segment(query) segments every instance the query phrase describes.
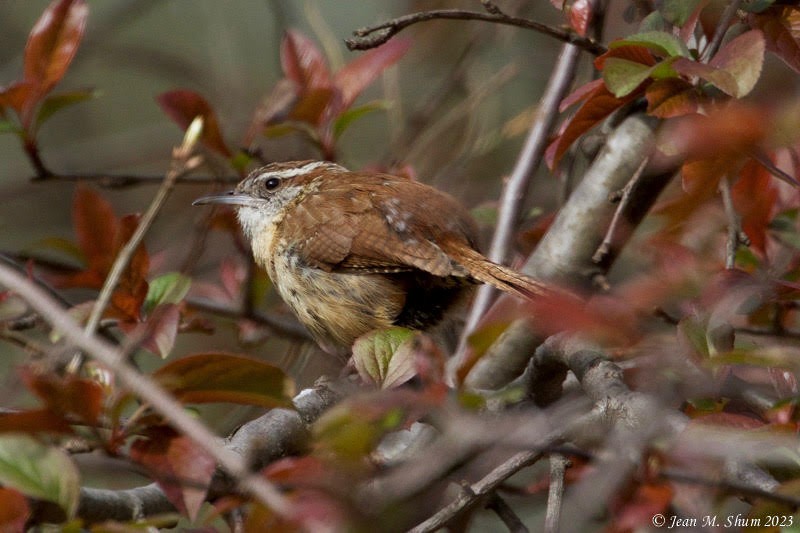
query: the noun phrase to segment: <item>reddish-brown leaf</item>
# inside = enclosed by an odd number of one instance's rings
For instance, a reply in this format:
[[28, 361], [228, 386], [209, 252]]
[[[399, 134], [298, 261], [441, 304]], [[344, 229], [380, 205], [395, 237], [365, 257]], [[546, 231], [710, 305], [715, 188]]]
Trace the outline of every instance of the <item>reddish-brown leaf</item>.
[[142, 325], [147, 329], [147, 333], [145, 337], [142, 341], [142, 346], [162, 358], [166, 358], [172, 350], [177, 334], [180, 321], [180, 310], [178, 306], [174, 304], [163, 304], [156, 307], [148, 317], [146, 323]]
[[691, 160], [707, 158], [738, 157], [756, 148], [770, 129], [771, 117], [765, 109], [736, 102], [730, 103], [712, 110], [706, 115], [694, 114], [675, 118], [667, 122], [659, 138], [659, 145], [662, 151]]
[[92, 285], [83, 285], [93, 288], [100, 288], [113, 261], [116, 250], [115, 245], [115, 239], [119, 229], [119, 222], [110, 204], [94, 190], [80, 184], [75, 188], [72, 210], [73, 224], [79, 246], [85, 256], [87, 269], [97, 274], [95, 281]]
[[15, 110], [21, 116], [27, 108], [28, 110], [33, 104], [32, 99], [36, 99], [36, 91], [32, 82], [18, 81], [0, 89], [0, 108], [10, 108]]
[[766, 423], [754, 417], [736, 413], [720, 412], [716, 412], [703, 415], [690, 421], [690, 425], [705, 425], [720, 426], [730, 428], [748, 430], [757, 429], [763, 427]]
[[0, 487], [0, 531], [7, 533], [23, 532], [27, 530], [26, 523], [30, 515], [30, 509], [27, 499], [23, 494], [12, 488], [4, 487]]
[[615, 58], [622, 59], [642, 64], [648, 66], [656, 65], [656, 61], [649, 49], [643, 46], [631, 45], [627, 46], [620, 46], [616, 48], [611, 48], [606, 52], [598, 57], [594, 61], [594, 65], [597, 70], [602, 71], [605, 66], [605, 61], [610, 58]]
[[206, 493], [216, 466], [214, 459], [188, 437], [179, 434], [170, 428], [161, 426], [149, 429], [143, 437], [134, 441], [130, 450], [130, 458], [146, 467], [172, 504], [192, 520], [196, 518], [197, 514], [205, 499]]
[[165, 365], [154, 374], [159, 381], [182, 401], [189, 403], [228, 402], [273, 407], [287, 404], [294, 390], [293, 382], [278, 367], [250, 357], [220, 353], [200, 353], [181, 358]]
[[555, 168], [573, 142], [621, 106], [640, 95], [641, 91], [634, 91], [621, 98], [614, 97], [604, 85], [599, 85], [591, 93], [586, 101], [578, 110], [572, 118], [567, 121], [562, 133], [551, 143], [546, 152], [546, 162], [551, 169]]
[[317, 457], [309, 456], [289, 457], [278, 460], [266, 467], [262, 472], [269, 480], [284, 487], [323, 487], [329, 482], [336, 482], [333, 473], [328, 470], [325, 463]]
[[668, 78], [656, 80], [647, 87], [645, 94], [648, 104], [648, 113], [659, 118], [668, 118], [697, 112], [701, 100], [701, 96], [695, 87], [688, 82], [679, 78]]
[[764, 35], [767, 49], [775, 54], [796, 72], [800, 72], [800, 45], [792, 31], [793, 23], [800, 19], [800, 9], [794, 6], [777, 6], [769, 9], [760, 14], [752, 14], [748, 16], [748, 21], [752, 27], [760, 29]]
[[0, 413], [0, 433], [5, 432], [14, 432], [34, 434], [43, 433], [70, 434], [73, 432], [71, 427], [61, 414], [56, 413], [46, 408], [42, 409], [28, 410], [24, 411]]
[[55, 0], [45, 10], [31, 31], [25, 48], [24, 63], [24, 80], [35, 84], [40, 95], [46, 94], [61, 80], [73, 59], [84, 33], [88, 12], [88, 7], [84, 0]]
[[52, 373], [44, 374], [36, 374], [30, 371], [22, 371], [22, 379], [26, 384], [45, 404], [54, 413], [67, 416], [72, 416], [88, 424], [95, 424], [98, 420], [103, 408], [103, 387], [94, 380], [83, 379], [70, 375], [62, 377]]
[[282, 68], [285, 75], [299, 86], [302, 92], [312, 89], [330, 89], [332, 85], [331, 74], [324, 56], [313, 41], [297, 30], [288, 30], [282, 40], [280, 54]]
[[734, 206], [741, 217], [742, 228], [750, 240], [753, 247], [763, 255], [766, 255], [767, 234], [768, 226], [774, 215], [778, 193], [771, 176], [767, 170], [755, 161], [751, 159], [745, 164], [740, 173], [739, 178], [731, 189]]
[[409, 49], [412, 41], [405, 39], [392, 39], [384, 45], [366, 52], [343, 67], [335, 74], [334, 83], [341, 95], [340, 106], [340, 111], [349, 108], [362, 91], [374, 81], [383, 71], [401, 58]]
[[321, 123], [324, 118], [330, 115], [332, 109], [329, 105], [337, 95], [333, 88], [329, 87], [322, 87], [318, 88], [312, 88], [303, 92], [295, 104], [289, 115], [292, 120], [309, 123], [315, 125]]
[[631, 498], [617, 513], [616, 521], [609, 531], [632, 531], [643, 526], [648, 526], [653, 523], [654, 516], [659, 516], [659, 513], [666, 511], [673, 497], [673, 489], [666, 483], [646, 484], [638, 486]]
[[193, 91], [183, 89], [165, 92], [159, 95], [156, 99], [163, 111], [185, 131], [193, 120], [198, 116], [203, 118], [203, 128], [200, 140], [210, 149], [217, 152], [226, 157], [231, 157], [232, 155], [224, 140], [216, 114], [205, 98]]
[[[143, 243], [139, 243], [127, 265], [111, 298], [111, 304], [109, 308], [109, 314], [128, 322], [138, 322], [141, 318], [141, 308], [148, 291], [148, 284], [146, 278], [149, 271], [149, 257]], [[138, 225], [140, 216], [136, 215], [127, 215], [120, 220], [120, 227], [115, 238], [113, 254], [115, 258], [132, 236]]]
[[562, 100], [559, 106], [559, 112], [563, 112], [570, 107], [589, 98], [596, 91], [598, 87], [602, 86], [605, 82], [601, 78], [588, 82], [576, 89]]
[[580, 36], [585, 36], [592, 18], [592, 3], [587, 0], [575, 0], [570, 7], [568, 16], [570, 25]]

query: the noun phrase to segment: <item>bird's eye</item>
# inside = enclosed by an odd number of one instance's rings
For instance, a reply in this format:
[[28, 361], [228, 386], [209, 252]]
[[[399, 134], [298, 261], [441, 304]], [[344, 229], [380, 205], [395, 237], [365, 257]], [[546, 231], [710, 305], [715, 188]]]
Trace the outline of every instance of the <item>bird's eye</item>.
[[268, 190], [274, 190], [278, 188], [281, 182], [282, 181], [278, 178], [274, 178], [274, 177], [269, 179], [264, 182], [264, 187]]

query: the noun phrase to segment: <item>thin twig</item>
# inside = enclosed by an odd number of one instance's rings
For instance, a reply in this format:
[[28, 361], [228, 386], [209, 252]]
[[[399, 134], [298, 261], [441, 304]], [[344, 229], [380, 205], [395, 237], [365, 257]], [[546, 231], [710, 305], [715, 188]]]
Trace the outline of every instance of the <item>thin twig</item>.
[[614, 238], [618, 234], [623, 217], [623, 213], [627, 210], [629, 204], [632, 197], [632, 192], [639, 181], [650, 159], [649, 156], [644, 158], [634, 174], [622, 190], [619, 199], [619, 204], [614, 214], [604, 238], [602, 242], [591, 259], [597, 264], [602, 264], [607, 258], [614, 246]]
[[304, 327], [295, 319], [289, 316], [283, 316], [272, 313], [265, 313], [254, 309], [250, 314], [245, 314], [242, 309], [230, 307], [207, 299], [195, 298], [187, 298], [186, 303], [191, 307], [198, 310], [224, 317], [235, 319], [246, 319], [267, 327], [283, 335], [297, 339], [311, 341], [312, 339], [310, 335]]
[[780, 492], [776, 490], [772, 491], [759, 488], [750, 483], [742, 482], [726, 478], [722, 479], [709, 479], [695, 473], [672, 468], [667, 468], [660, 472], [660, 476], [671, 481], [682, 483], [700, 485], [740, 493], [746, 496], [764, 499], [786, 505], [795, 508], [800, 506], [800, 498], [790, 493]]
[[545, 533], [557, 533], [559, 530], [559, 526], [564, 493], [564, 487], [565, 473], [566, 469], [569, 465], [569, 460], [564, 456], [560, 454], [551, 454], [550, 459], [550, 476], [549, 489], [544, 529]]
[[[50, 173], [44, 176], [35, 176], [29, 179], [34, 182], [39, 183], [50, 181], [83, 182], [92, 182], [101, 187], [113, 189], [119, 189], [143, 185], [155, 185], [163, 183], [165, 176], [147, 175], [97, 173], [75, 174], [66, 174]], [[229, 176], [219, 177], [195, 175], [181, 175], [176, 178], [175, 183], [190, 184], [229, 183], [234, 184], [241, 180], [241, 176]]]
[[583, 50], [596, 55], [600, 55], [606, 51], [606, 47], [589, 38], [582, 37], [571, 31], [553, 27], [534, 21], [502, 14], [467, 11], [455, 9], [442, 9], [415, 13], [403, 16], [371, 26], [353, 31], [354, 37], [344, 41], [350, 50], [365, 50], [379, 46], [404, 29], [418, 23], [438, 19], [461, 20], [476, 20], [520, 27], [534, 30], [564, 42], [572, 44]]
[[85, 332], [75, 320], [59, 306], [57, 302], [40, 288], [10, 267], [0, 263], [0, 284], [6, 287], [13, 287], [16, 294], [23, 299], [70, 342], [113, 372], [124, 386], [148, 404], [179, 431], [193, 440], [202, 449], [211, 456], [235, 479], [241, 488], [282, 516], [289, 512], [290, 504], [278, 490], [265, 479], [250, 472], [243, 457], [223, 448], [218, 437], [197, 419], [186, 412], [183, 406], [162, 388], [136, 370], [126, 362], [120, 350], [97, 336]]
[[[559, 104], [571, 85], [578, 62], [579, 50], [570, 44], [563, 46], [555, 67], [542, 97], [536, 118], [530, 128], [527, 138], [510, 177], [502, 193], [497, 224], [488, 257], [495, 262], [502, 263], [506, 261], [526, 192], [541, 160], [548, 143], [548, 135], [554, 126], [558, 113]], [[458, 353], [463, 354], [467, 338], [491, 304], [494, 292], [488, 285], [480, 288], [474, 301], [464, 328]], [[461, 355], [453, 359], [452, 368], [457, 368]]]
[[[181, 146], [174, 150], [172, 164], [154, 198], [128, 242], [121, 249], [113, 264], [87, 321], [85, 329], [87, 333], [94, 333], [105, 310], [126, 268], [167, 199], [173, 188], [177, 178], [190, 172], [199, 166], [202, 161], [202, 157], [192, 155], [197, 138], [190, 138], [189, 128]], [[81, 354], [76, 354], [67, 368], [67, 372], [77, 372], [82, 362]]]
[[478, 500], [495, 490], [501, 483], [520, 470], [538, 461], [544, 454], [540, 451], [524, 451], [516, 454], [496, 468], [479, 481], [469, 486], [467, 490], [462, 490], [461, 495], [455, 500], [423, 522], [411, 529], [408, 533], [422, 533], [434, 531], [442, 527], [466, 508], [476, 504]]
[[491, 495], [487, 504], [486, 508], [494, 511], [506, 526], [510, 533], [528, 533], [528, 529], [519, 517], [503, 498], [496, 492]]
[[741, 0], [732, 0], [728, 5], [723, 12], [715, 29], [714, 35], [711, 41], [703, 52], [701, 59], [704, 62], [708, 62], [718, 51], [729, 26], [741, 4]]
[[719, 188], [723, 203], [724, 210], [728, 221], [728, 236], [726, 246], [726, 254], [725, 259], [726, 269], [733, 269], [735, 266], [736, 255], [739, 245], [747, 243], [747, 238], [742, 231], [741, 220], [733, 204], [731, 188], [731, 184], [728, 176], [724, 176], [720, 181]]

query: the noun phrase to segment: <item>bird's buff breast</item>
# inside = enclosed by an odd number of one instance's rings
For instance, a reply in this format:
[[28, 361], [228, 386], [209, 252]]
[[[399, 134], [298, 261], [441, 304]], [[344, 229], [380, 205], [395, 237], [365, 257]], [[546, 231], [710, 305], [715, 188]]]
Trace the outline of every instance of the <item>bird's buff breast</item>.
[[323, 348], [330, 353], [346, 353], [356, 338], [372, 330], [389, 327], [400, 312], [404, 303], [402, 292], [396, 285], [381, 275], [328, 272], [306, 265], [285, 246], [286, 242], [275, 242], [277, 248], [269, 269], [270, 276], [284, 302], [289, 305], [300, 320]]

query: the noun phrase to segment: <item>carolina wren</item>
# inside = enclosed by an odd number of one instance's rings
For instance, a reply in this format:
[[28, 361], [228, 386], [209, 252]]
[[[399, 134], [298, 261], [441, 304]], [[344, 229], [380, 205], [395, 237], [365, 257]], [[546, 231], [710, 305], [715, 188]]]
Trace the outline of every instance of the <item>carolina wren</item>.
[[403, 177], [371, 172], [352, 172], [337, 164], [320, 161], [273, 163], [254, 171], [229, 194], [199, 198], [193, 205], [213, 203], [236, 205], [239, 222], [251, 244], [256, 262], [266, 268], [279, 294], [322, 347], [330, 353], [345, 354], [357, 337], [372, 330], [397, 325], [420, 330], [431, 330], [442, 324], [453, 309], [464, 306], [476, 282], [483, 282], [526, 299], [547, 292], [545, 286], [536, 280], [488, 260], [476, 250], [477, 229], [467, 210], [450, 196], [427, 185]]

